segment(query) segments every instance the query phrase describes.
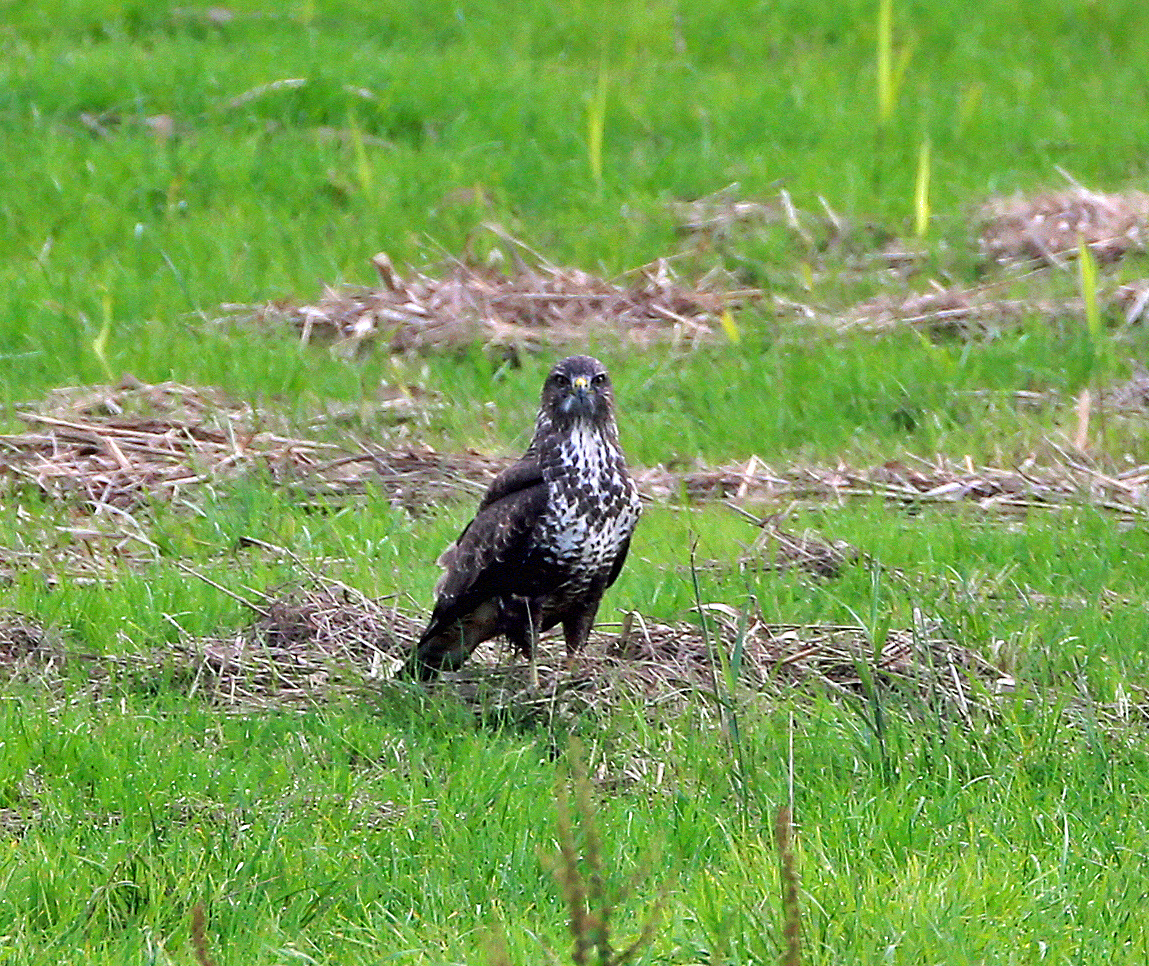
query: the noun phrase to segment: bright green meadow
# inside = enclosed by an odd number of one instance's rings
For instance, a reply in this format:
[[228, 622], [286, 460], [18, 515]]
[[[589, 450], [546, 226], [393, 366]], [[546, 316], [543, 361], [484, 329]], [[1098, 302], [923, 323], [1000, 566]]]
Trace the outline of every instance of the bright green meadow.
[[[1033, 274], [993, 266], [977, 250], [979, 208], [988, 198], [1084, 185], [1098, 191], [1144, 190], [1149, 169], [1149, 6], [1139, 0], [682, 2], [342, 0], [217, 5], [4, 0], [0, 14], [0, 465], [51, 389], [135, 380], [219, 387], [298, 437], [514, 456], [526, 445], [543, 375], [566, 346], [511, 357], [481, 345], [392, 358], [380, 347], [349, 360], [285, 326], [246, 321], [227, 306], [316, 301], [326, 285], [376, 283], [371, 257], [384, 250], [403, 274], [456, 258], [514, 260], [510, 234], [551, 263], [614, 278], [664, 257], [686, 285], [717, 269], [735, 286], [765, 292], [701, 346], [635, 345], [605, 334], [571, 349], [598, 354], [613, 371], [623, 442], [633, 465], [873, 466], [939, 457], [984, 466], [1087, 464], [1113, 476], [1149, 462], [1146, 409], [1094, 414], [1084, 452], [1074, 448], [1078, 395], [1129, 380], [1149, 349], [1143, 326], [1108, 308], [1093, 327], [1080, 310], [1077, 262]], [[779, 701], [732, 688], [737, 728], [720, 727], [712, 698], [617, 704], [556, 725], [480, 721], [454, 698], [381, 681], [307, 707], [236, 711], [160, 672], [90, 687], [84, 658], [53, 672], [15, 674], [0, 647], [0, 964], [528, 964], [622, 961], [572, 950], [569, 909], [550, 863], [564, 837], [556, 789], [584, 762], [596, 830], [575, 835], [586, 876], [600, 860], [613, 945], [622, 950], [650, 923], [632, 962], [724, 966], [780, 961], [784, 920], [774, 816], [792, 802], [801, 962], [812, 964], [1132, 964], [1149, 962], [1149, 539], [1143, 514], [1114, 511], [1084, 493], [1055, 508], [983, 509], [975, 501], [914, 505], [863, 497], [751, 507], [862, 552], [836, 579], [736, 565], [760, 531], [726, 505], [680, 499], [650, 505], [599, 620], [697, 621], [698, 598], [782, 624], [861, 624], [875, 643], [923, 615], [1016, 682], [963, 721], [912, 695], [875, 691], [864, 701], [805, 691]], [[261, 475], [200, 488], [115, 518], [0, 474], [0, 610], [42, 625], [63, 650], [97, 660], [246, 628], [252, 617], [237, 599], [306, 580], [308, 568], [421, 614], [430, 606], [438, 553], [474, 510], [473, 496], [411, 514], [379, 491], [308, 506]], [[880, 335], [829, 324], [863, 299], [993, 281], [1006, 297], [1062, 300], [1064, 312], [1030, 312], [981, 336], [928, 335], [905, 326]], [[678, 205], [735, 184], [731, 197], [773, 204], [786, 191], [803, 229], [778, 216], [689, 235]], [[391, 423], [369, 406], [384, 387], [419, 386], [435, 404], [413, 422]], [[77, 573], [93, 528], [134, 548]], [[1144, 255], [1100, 266], [1102, 290], [1146, 276]], [[315, 418], [338, 409], [362, 413], [349, 423]], [[892, 269], [889, 251], [911, 251], [910, 268]]]

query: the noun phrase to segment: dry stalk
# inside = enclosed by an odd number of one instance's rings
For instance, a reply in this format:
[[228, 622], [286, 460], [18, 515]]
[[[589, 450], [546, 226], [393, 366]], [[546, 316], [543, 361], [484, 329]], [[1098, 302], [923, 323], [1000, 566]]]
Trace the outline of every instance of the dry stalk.
[[[592, 785], [587, 776], [579, 745], [572, 741], [568, 758], [569, 773], [564, 780], [561, 774], [556, 786], [556, 824], [560, 852], [554, 857], [540, 852], [540, 860], [554, 875], [567, 906], [571, 933], [574, 940], [571, 957], [576, 966], [586, 966], [594, 953], [598, 966], [622, 966], [633, 961], [640, 951], [653, 941], [662, 902], [661, 896], [648, 911], [637, 938], [623, 950], [614, 951], [611, 940], [611, 921], [614, 910], [606, 888], [602, 847], [596, 824]], [[568, 784], [573, 788], [583, 843], [580, 851], [571, 814]], [[623, 889], [623, 898], [630, 889]]]
[[782, 891], [783, 925], [782, 935], [783, 939], [780, 966], [801, 966], [801, 913], [799, 903], [799, 885], [792, 840], [793, 835], [792, 814], [789, 808], [783, 807], [778, 810], [775, 826], [775, 835], [780, 861], [780, 879]]
[[199, 966], [215, 966], [214, 960], [210, 957], [206, 931], [206, 920], [204, 907], [201, 901], [192, 908], [191, 925], [191, 936], [194, 954]]

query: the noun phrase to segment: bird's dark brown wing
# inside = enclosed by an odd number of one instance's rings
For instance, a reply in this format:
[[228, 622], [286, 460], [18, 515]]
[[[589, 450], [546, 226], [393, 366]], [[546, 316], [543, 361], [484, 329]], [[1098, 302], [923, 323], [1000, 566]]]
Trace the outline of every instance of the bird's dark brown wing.
[[517, 492], [531, 488], [543, 483], [543, 474], [540, 459], [534, 451], [529, 449], [524, 456], [497, 475], [488, 488], [480, 503], [479, 511]]
[[420, 651], [430, 642], [491, 598], [503, 594], [527, 594], [537, 590], [524, 581], [525, 564], [530, 554], [530, 537], [547, 504], [547, 489], [537, 459], [529, 454], [497, 476], [485, 495], [475, 516], [452, 545], [445, 550], [439, 561], [444, 571], [436, 587], [436, 604], [430, 621], [421, 638]]
[[612, 564], [605, 586], [608, 588], [613, 585], [620, 573], [625, 563], [629, 550], [632, 537], [628, 536], [623, 542]]

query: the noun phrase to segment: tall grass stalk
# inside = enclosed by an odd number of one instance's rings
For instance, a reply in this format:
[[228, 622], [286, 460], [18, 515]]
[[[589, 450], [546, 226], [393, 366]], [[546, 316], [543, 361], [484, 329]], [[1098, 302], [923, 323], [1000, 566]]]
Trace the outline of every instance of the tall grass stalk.
[[[556, 784], [556, 821], [559, 852], [554, 856], [540, 854], [540, 860], [553, 874], [568, 907], [570, 928], [574, 943], [570, 957], [575, 966], [586, 966], [594, 953], [598, 966], [622, 966], [633, 961], [652, 941], [658, 923], [663, 899], [659, 897], [650, 905], [637, 937], [624, 949], [616, 951], [612, 943], [612, 916], [615, 910], [607, 891], [605, 859], [597, 826], [592, 785], [588, 777], [581, 744], [573, 738], [568, 747], [566, 775], [560, 774]], [[582, 846], [578, 843], [572, 816], [568, 784], [574, 795], [574, 805], [582, 835]], [[634, 884], [621, 888], [619, 898], [625, 898]]]
[[895, 63], [893, 44], [893, 0], [879, 0], [877, 28], [877, 90], [879, 127], [888, 127], [893, 118], [902, 85], [913, 52], [909, 44], [902, 48]]
[[1098, 294], [1098, 274], [1096, 262], [1091, 250], [1083, 237], [1079, 237], [1079, 283], [1085, 311], [1087, 330], [1093, 355], [1099, 432], [1101, 449], [1105, 450], [1107, 441], [1103, 382], [1108, 369], [1108, 341], [1102, 325]]
[[877, 27], [877, 90], [879, 127], [884, 128], [892, 118], [896, 102], [897, 94], [895, 84], [893, 64], [892, 37], [893, 0], [879, 0]]
[[870, 605], [869, 621], [862, 620], [854, 609], [848, 605], [846, 609], [865, 632], [870, 642], [871, 650], [869, 657], [859, 656], [854, 662], [870, 714], [860, 713], [863, 721], [873, 734], [878, 744], [882, 773], [888, 775], [890, 763], [887, 741], [887, 732], [882, 697], [876, 686], [872, 669], [877, 666], [889, 632], [889, 621], [882, 617], [881, 568], [874, 566], [871, 570]]
[[207, 937], [205, 909], [202, 903], [198, 903], [193, 907], [190, 930], [194, 956], [199, 966], [216, 966], [210, 954]]
[[745, 633], [745, 613], [740, 620], [738, 638], [735, 644], [733, 659], [727, 655], [717, 638], [711, 636], [707, 610], [703, 604], [696, 560], [697, 536], [691, 541], [690, 558], [690, 571], [695, 602], [708, 655], [712, 685], [722, 718], [725, 732], [732, 748], [735, 765], [735, 785], [741, 804], [744, 821], [749, 821], [749, 793], [744, 753], [735, 694], [736, 676], [734, 668], [740, 668], [743, 653]]
[[779, 960], [780, 966], [801, 966], [801, 913], [799, 903], [799, 883], [793, 846], [793, 835], [792, 812], [790, 808], [780, 808], [777, 813], [775, 824], [775, 837], [780, 863], [779, 871], [782, 894], [783, 924], [782, 933], [782, 950]]
[[875, 166], [874, 170], [875, 190], [881, 192], [883, 164], [886, 132], [894, 116], [902, 83], [910, 58], [910, 47], [903, 48], [896, 64], [893, 46], [893, 0], [879, 0], [877, 20], [876, 77], [877, 103], [877, 124], [875, 128]]

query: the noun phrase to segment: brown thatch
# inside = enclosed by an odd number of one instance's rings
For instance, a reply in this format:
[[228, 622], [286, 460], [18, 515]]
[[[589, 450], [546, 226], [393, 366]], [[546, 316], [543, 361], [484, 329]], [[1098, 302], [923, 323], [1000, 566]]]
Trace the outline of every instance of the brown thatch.
[[[372, 600], [339, 583], [313, 576], [312, 583], [262, 598], [253, 624], [225, 638], [189, 639], [143, 651], [101, 656], [68, 651], [52, 642], [34, 622], [13, 614], [0, 619], [0, 652], [16, 656], [0, 662], [0, 680], [36, 681], [67, 701], [118, 700], [124, 689], [175, 690], [209, 701], [225, 713], [273, 708], [302, 710], [350, 696], [359, 701], [390, 702], [425, 694], [460, 703], [480, 718], [528, 723], [608, 711], [617, 705], [640, 703], [653, 716], [690, 713], [719, 723], [733, 706], [741, 709], [816, 695], [853, 704], [865, 713], [877, 702], [885, 715], [935, 720], [939, 715], [968, 725], [993, 712], [999, 697], [1017, 688], [1013, 678], [979, 653], [948, 638], [937, 625], [918, 612], [909, 628], [892, 629], [878, 645], [861, 626], [768, 623], [755, 611], [712, 602], [697, 609], [695, 620], [666, 624], [632, 612], [621, 625], [599, 625], [584, 651], [570, 661], [555, 634], [544, 635], [540, 657], [540, 689], [530, 689], [524, 663], [494, 641], [481, 647], [466, 667], [427, 686], [391, 680], [422, 628], [421, 618], [388, 602]], [[1066, 724], [1118, 725], [1149, 720], [1145, 696], [1122, 693], [1116, 705], [1091, 704], [1082, 715], [1083, 696], [1075, 693], [1067, 699]], [[622, 768], [623, 777], [658, 782], [663, 767], [644, 758]], [[71, 661], [88, 676], [88, 688], [57, 689], [60, 668]], [[1005, 657], [1001, 641], [986, 642], [985, 653]], [[29, 809], [19, 809], [10, 818], [17, 827], [26, 821]], [[17, 643], [4, 652], [3, 641]]]
[[1133, 467], [1112, 475], [1071, 460], [1039, 464], [1033, 457], [1013, 468], [977, 467], [968, 460], [962, 464], [940, 456], [933, 461], [914, 459], [912, 463], [893, 460], [867, 469], [840, 464], [832, 467], [794, 465], [776, 470], [756, 459], [752, 467], [704, 468], [683, 473], [656, 468], [639, 472], [638, 477], [643, 492], [652, 499], [672, 499], [683, 493], [689, 500], [726, 499], [777, 502], [804, 500], [819, 502], [876, 496], [908, 504], [947, 504], [971, 502], [985, 509], [1033, 508], [1083, 502], [1129, 514], [1143, 515], [1149, 498], [1149, 466]]
[[979, 211], [982, 224], [980, 243], [985, 254], [997, 262], [1036, 261], [1059, 267], [1076, 256], [1082, 239], [1100, 262], [1113, 262], [1131, 252], [1144, 252], [1149, 234], [1149, 194], [1137, 191], [1109, 194], [1091, 191], [1079, 185], [1071, 189], [1032, 196], [1017, 195], [1007, 198], [992, 198]]
[[690, 345], [720, 333], [723, 311], [761, 293], [728, 291], [716, 284], [688, 286], [678, 281], [669, 262], [662, 260], [610, 282], [580, 269], [556, 267], [537, 257], [535, 264], [518, 263], [510, 273], [495, 265], [478, 266], [454, 260], [427, 271], [401, 275], [384, 253], [372, 259], [382, 281], [378, 287], [326, 287], [319, 302], [302, 306], [281, 302], [257, 306], [225, 306], [235, 317], [294, 327], [304, 343], [322, 339], [348, 355], [377, 344], [392, 353], [421, 352], [480, 343], [507, 350], [535, 350], [545, 345], [584, 344], [595, 337], [609, 336], [640, 345], [658, 341]]
[[25, 408], [17, 416], [34, 428], [32, 432], [0, 436], [0, 477], [30, 483], [53, 499], [77, 499], [90, 507], [115, 513], [127, 511], [153, 500], [169, 500], [194, 487], [261, 469], [276, 479], [286, 479], [307, 471], [336, 449], [316, 442], [289, 438], [261, 428], [261, 419], [249, 407], [229, 401], [219, 390], [189, 387], [171, 383], [150, 385], [129, 379], [117, 386], [59, 390], [49, 398], [48, 412]]
[[398, 655], [403, 654], [421, 630], [414, 618], [393, 607], [372, 600], [340, 583], [325, 580], [314, 587], [288, 589], [270, 600], [252, 626], [228, 638], [184, 642], [180, 647], [184, 660], [196, 667], [192, 690], [203, 690], [225, 704], [257, 705], [267, 703], [286, 705], [312, 702], [345, 690], [360, 690], [367, 681], [384, 679], [394, 673]]
[[828, 540], [808, 528], [797, 534], [781, 527], [775, 518], [758, 521], [763, 531], [755, 541], [752, 554], [740, 561], [740, 566], [752, 568], [760, 564], [775, 570], [797, 568], [823, 579], [836, 579], [846, 565], [861, 560], [861, 551], [842, 540]]
[[[1084, 326], [1085, 308], [1082, 298], [1002, 298], [998, 296], [1000, 283], [975, 288], [939, 287], [923, 293], [883, 294], [860, 303], [833, 320], [835, 327], [845, 330], [855, 329], [879, 333], [910, 327], [919, 329], [935, 336], [978, 337], [997, 333], [1028, 319], [1060, 320], [1077, 318]], [[1121, 313], [1128, 325], [1143, 318], [1149, 303], [1149, 280], [1140, 280], [1098, 293], [1101, 311]]]
[[[176, 499], [204, 486], [262, 471], [272, 480], [313, 496], [357, 494], [372, 484], [384, 490], [394, 504], [416, 511], [459, 491], [480, 492], [506, 461], [473, 453], [445, 454], [415, 445], [387, 449], [363, 446], [355, 453], [339, 445], [293, 437], [266, 427], [270, 419], [212, 387], [192, 387], [169, 383], [151, 385], [128, 379], [117, 385], [69, 388], [53, 391], [43, 403], [21, 407], [17, 417], [34, 428], [27, 433], [0, 435], [0, 482], [31, 484], [49, 498], [78, 503], [99, 515], [121, 520], [138, 506]], [[383, 387], [378, 405], [392, 422], [404, 422], [422, 406], [438, 405], [432, 396], [416, 387]], [[85, 527], [73, 530], [73, 536], [91, 546], [93, 558], [140, 551], [138, 546], [110, 545], [124, 534]]]
[[[510, 460], [472, 452], [446, 453], [414, 445], [390, 447], [360, 445], [357, 451], [259, 428], [264, 418], [244, 406], [229, 403], [217, 390], [164, 384], [154, 386], [133, 383], [58, 392], [51, 412], [24, 410], [19, 416], [35, 428], [30, 432], [0, 436], [0, 481], [32, 484], [50, 498], [81, 504], [106, 523], [74, 527], [71, 533], [86, 550], [92, 572], [140, 551], [148, 540], [129, 514], [143, 504], [186, 496], [196, 488], [251, 473], [264, 473], [272, 482], [291, 487], [306, 499], [341, 499], [375, 486], [395, 505], [417, 512], [456, 493], [474, 499]], [[1014, 468], [979, 467], [938, 457], [935, 461], [890, 462], [874, 467], [792, 465], [774, 469], [754, 455], [746, 464], [678, 470], [655, 467], [634, 471], [644, 498], [650, 500], [735, 501], [837, 500], [854, 495], [878, 495], [908, 503], [973, 501], [984, 507], [1027, 507], [1085, 501], [1123, 512], [1143, 514], [1149, 495], [1149, 467], [1135, 466], [1111, 475], [1063, 455], [1062, 459], [1029, 460]], [[1134, 406], [1139, 384], [1136, 379], [1107, 397], [1107, 405]], [[8, 551], [13, 566], [26, 565], [32, 551]]]
[[[921, 621], [914, 629], [893, 632], [877, 650], [860, 627], [768, 624], [753, 612], [741, 613], [723, 604], [704, 606], [699, 621], [664, 624], [632, 613], [623, 626], [599, 626], [584, 651], [570, 661], [553, 633], [544, 637], [540, 662], [541, 691], [534, 692], [527, 685], [525, 664], [494, 643], [482, 646], [464, 670], [445, 675], [429, 689], [461, 699], [482, 715], [504, 712], [527, 716], [606, 708], [622, 700], [643, 700], [655, 708], [701, 695], [710, 709], [728, 693], [757, 694], [777, 700], [805, 690], [845, 697], [862, 695], [869, 681], [884, 693], [910, 695], [964, 719], [983, 701], [985, 691], [1006, 686], [1005, 678], [975, 653], [948, 640]], [[110, 676], [125, 687], [136, 681], [152, 689], [159, 680], [227, 707], [306, 707], [347, 693], [385, 695], [395, 671], [417, 639], [422, 620], [387, 602], [374, 601], [339, 583], [317, 579], [311, 586], [285, 590], [261, 603], [254, 624], [227, 638], [185, 641], [144, 652], [101, 658], [82, 655], [95, 689], [107, 690]], [[15, 618], [0, 623], [0, 654], [22, 652], [0, 666], [9, 675], [31, 664], [46, 668], [60, 663], [60, 652], [47, 646], [33, 623]], [[12, 646], [5, 650], [4, 636], [10, 626]]]
[[61, 662], [63, 655], [62, 650], [45, 629], [36, 622], [14, 612], [0, 612], [0, 673], [12, 674], [28, 667], [45, 667]]
[[664, 701], [668, 693], [699, 692], [712, 697], [727, 690], [756, 692], [781, 699], [797, 692], [821, 692], [840, 697], [862, 697], [871, 682], [880, 693], [908, 696], [967, 721], [974, 707], [984, 707], [984, 695], [1013, 687], [1013, 682], [972, 651], [948, 640], [921, 618], [915, 628], [891, 631], [884, 643], [877, 648], [862, 628], [852, 626], [771, 624], [722, 604], [704, 606], [702, 624], [651, 625], [643, 620], [633, 621], [624, 636], [611, 643], [610, 657], [624, 684], [638, 687], [646, 697]]
[[763, 202], [740, 198], [741, 185], [735, 182], [708, 195], [687, 201], [671, 202], [671, 209], [682, 232], [724, 235], [737, 225], [756, 222], [772, 222], [795, 219], [794, 210], [788, 196], [784, 192], [777, 201]]
[[1104, 398], [1106, 405], [1120, 411], [1143, 413], [1149, 410], [1149, 371], [1138, 363], [1133, 374], [1129, 379], [1105, 389]]

